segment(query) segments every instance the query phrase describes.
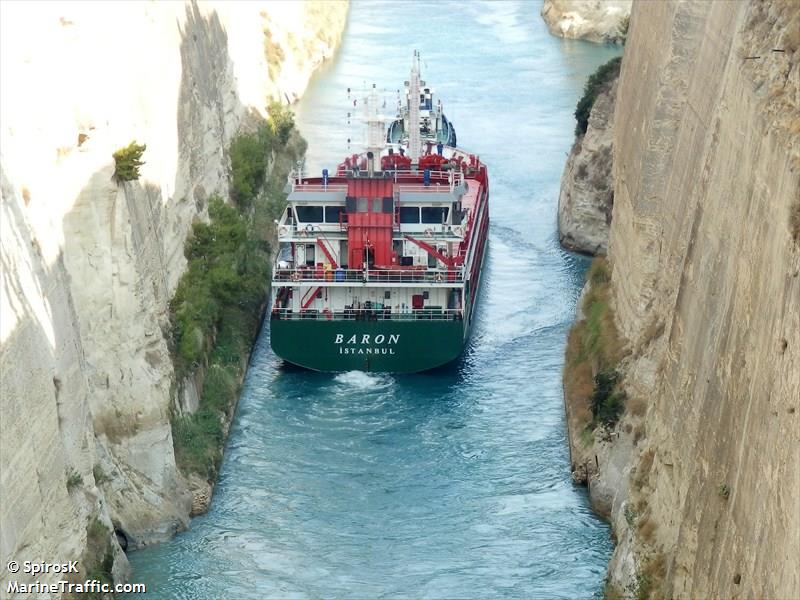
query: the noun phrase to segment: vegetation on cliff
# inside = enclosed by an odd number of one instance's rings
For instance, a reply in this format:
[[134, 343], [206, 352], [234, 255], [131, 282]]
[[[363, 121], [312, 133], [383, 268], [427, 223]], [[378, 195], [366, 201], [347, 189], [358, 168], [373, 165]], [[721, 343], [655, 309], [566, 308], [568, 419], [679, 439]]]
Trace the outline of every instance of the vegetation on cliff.
[[614, 323], [614, 317], [610, 302], [611, 269], [605, 258], [596, 257], [586, 275], [589, 286], [582, 300], [582, 308], [585, 318], [576, 322], [570, 331], [567, 345], [564, 378], [565, 399], [579, 418], [581, 428], [592, 428], [601, 424], [613, 427], [624, 409], [625, 397], [617, 367], [624, 354], [623, 343]]
[[209, 223], [195, 223], [185, 246], [188, 267], [170, 304], [171, 335], [173, 358], [178, 380], [199, 373], [203, 374], [199, 406], [192, 414], [173, 414], [172, 425], [176, 459], [181, 470], [213, 479], [219, 466], [226, 426], [238, 395], [252, 344], [256, 336], [266, 296], [269, 277], [269, 238], [273, 219], [286, 205], [282, 189], [289, 169], [305, 150], [305, 143], [295, 130], [291, 113], [282, 107], [272, 106], [270, 120], [253, 133], [240, 135], [231, 144], [231, 188], [232, 204], [226, 204], [220, 197], [211, 197], [209, 204]]
[[115, 169], [114, 176], [119, 181], [130, 181], [137, 180], [140, 175], [140, 167], [146, 163], [141, 160], [147, 145], [139, 144], [134, 141], [126, 147], [120, 149], [112, 154], [115, 162]]
[[588, 78], [585, 84], [583, 94], [578, 103], [574, 114], [577, 122], [575, 132], [575, 136], [582, 136], [587, 132], [589, 117], [597, 95], [608, 85], [618, 77], [621, 63], [621, 57], [616, 57], [602, 65]]

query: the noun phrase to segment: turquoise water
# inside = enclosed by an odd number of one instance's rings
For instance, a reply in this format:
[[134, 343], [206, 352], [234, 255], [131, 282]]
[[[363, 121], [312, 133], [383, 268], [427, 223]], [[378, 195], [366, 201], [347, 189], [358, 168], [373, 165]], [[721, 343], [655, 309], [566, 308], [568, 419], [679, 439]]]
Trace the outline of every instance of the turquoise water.
[[[608, 527], [591, 513], [584, 490], [571, 485], [560, 382], [564, 342], [587, 261], [560, 250], [554, 228], [559, 181], [574, 126], [572, 113], [587, 75], [616, 52], [611, 48], [552, 38], [540, 20], [538, 3], [353, 3], [341, 52], [316, 78], [298, 109], [299, 127], [309, 141], [308, 169], [334, 167], [346, 153], [347, 138], [360, 139], [359, 129], [347, 127], [347, 86], [360, 90], [365, 83], [394, 91], [407, 77], [413, 48], [423, 53], [423, 77], [435, 88], [457, 130], [460, 145], [479, 154], [490, 167], [492, 227], [483, 291], [473, 338], [462, 360], [444, 371], [405, 377], [352, 373], [329, 375], [283, 369], [269, 348], [267, 323], [254, 352], [211, 510], [171, 542], [131, 554], [135, 581], [148, 584], [148, 598], [570, 598], [598, 596], [612, 547]], [[387, 106], [393, 108], [396, 95], [387, 93]]]

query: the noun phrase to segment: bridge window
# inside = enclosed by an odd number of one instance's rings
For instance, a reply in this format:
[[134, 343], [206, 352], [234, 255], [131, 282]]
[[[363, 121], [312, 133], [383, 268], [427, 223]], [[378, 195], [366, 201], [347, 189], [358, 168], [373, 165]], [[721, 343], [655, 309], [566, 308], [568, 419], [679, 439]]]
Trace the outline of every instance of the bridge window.
[[358, 197], [357, 200], [357, 213], [367, 213], [369, 204], [368, 198], [364, 197]]
[[446, 222], [448, 208], [444, 207], [422, 207], [422, 223], [429, 224], [441, 224]]
[[343, 211], [343, 206], [325, 206], [325, 223], [339, 223], [340, 219], [340, 216]]
[[409, 224], [412, 223], [418, 224], [420, 221], [420, 211], [419, 207], [414, 206], [410, 207], [404, 207], [406, 206], [400, 208], [400, 222]]
[[296, 206], [296, 210], [298, 218], [298, 221], [305, 223], [323, 223], [323, 206]]

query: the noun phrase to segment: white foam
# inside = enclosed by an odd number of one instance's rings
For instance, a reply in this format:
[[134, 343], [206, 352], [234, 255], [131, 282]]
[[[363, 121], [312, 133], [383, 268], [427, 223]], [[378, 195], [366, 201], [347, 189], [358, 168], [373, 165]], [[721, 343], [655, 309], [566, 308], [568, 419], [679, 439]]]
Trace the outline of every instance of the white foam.
[[337, 383], [350, 388], [365, 389], [374, 389], [387, 385], [389, 377], [385, 375], [376, 374], [359, 371], [350, 371], [336, 375], [333, 380]]

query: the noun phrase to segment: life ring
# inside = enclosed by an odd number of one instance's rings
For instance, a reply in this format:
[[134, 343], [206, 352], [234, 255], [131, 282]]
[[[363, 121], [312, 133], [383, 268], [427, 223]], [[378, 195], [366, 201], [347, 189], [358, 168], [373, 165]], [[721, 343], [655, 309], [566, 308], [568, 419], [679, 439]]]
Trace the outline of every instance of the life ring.
[[301, 237], [306, 237], [308, 236], [308, 232], [304, 229], [299, 229], [298, 231], [298, 235]]
[[437, 272], [435, 276], [435, 281], [438, 282], [443, 282], [443, 277], [442, 273], [438, 272]]
[[429, 228], [424, 231], [424, 235], [429, 238], [432, 238], [434, 235], [433, 229]]
[[454, 226], [452, 229], [454, 235], [459, 237], [463, 236], [464, 230], [462, 226]]
[[292, 281], [299, 281], [300, 277], [299, 273], [296, 270], [292, 272], [291, 277]]

